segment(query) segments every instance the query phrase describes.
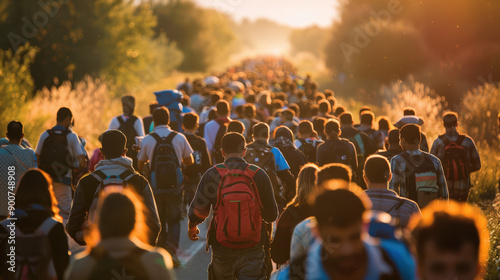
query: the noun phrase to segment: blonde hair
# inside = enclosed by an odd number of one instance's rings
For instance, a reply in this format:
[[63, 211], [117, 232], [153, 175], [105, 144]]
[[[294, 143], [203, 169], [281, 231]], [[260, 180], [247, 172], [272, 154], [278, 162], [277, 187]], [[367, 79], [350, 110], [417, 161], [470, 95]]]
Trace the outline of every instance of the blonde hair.
[[292, 201], [286, 207], [292, 206], [297, 207], [306, 205], [309, 198], [311, 194], [315, 192], [316, 188], [316, 183], [315, 185], [316, 177], [316, 172], [320, 169], [317, 165], [313, 163], [307, 163], [301, 167], [297, 180], [296, 187], [296, 195]]

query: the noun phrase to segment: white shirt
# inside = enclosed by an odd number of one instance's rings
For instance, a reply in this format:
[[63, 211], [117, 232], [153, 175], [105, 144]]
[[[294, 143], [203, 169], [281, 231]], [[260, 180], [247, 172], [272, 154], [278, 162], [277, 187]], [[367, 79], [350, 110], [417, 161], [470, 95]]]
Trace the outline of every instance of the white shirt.
[[[145, 135], [144, 130], [142, 118], [138, 117], [134, 124], [134, 127], [138, 136], [143, 136]], [[112, 119], [108, 128], [108, 130], [117, 129], [120, 127], [120, 123], [118, 119], [119, 116], [117, 116]], [[125, 122], [126, 120], [127, 122], [128, 116], [122, 115], [121, 116]]]
[[[179, 133], [172, 139], [172, 144], [174, 147], [177, 157], [179, 161], [179, 166], [182, 166], [182, 158], [188, 158], [193, 152], [193, 150], [189, 144], [186, 138], [183, 134]], [[140, 144], [140, 151], [138, 155], [138, 160], [146, 162], [149, 161], [150, 168], [153, 159], [156, 141], [152, 135], [148, 135], [144, 137]], [[173, 131], [166, 125], [159, 125], [154, 128], [154, 132], [161, 137], [167, 137]]]

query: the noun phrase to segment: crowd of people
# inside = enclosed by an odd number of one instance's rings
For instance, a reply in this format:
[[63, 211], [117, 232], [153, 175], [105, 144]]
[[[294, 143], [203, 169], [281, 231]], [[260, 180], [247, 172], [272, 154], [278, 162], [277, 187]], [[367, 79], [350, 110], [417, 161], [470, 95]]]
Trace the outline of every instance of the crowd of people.
[[[211, 279], [478, 279], [487, 256], [488, 238], [485, 219], [477, 209], [465, 203], [472, 185], [470, 174], [481, 169], [481, 162], [473, 139], [457, 130], [459, 114], [447, 111], [443, 117], [444, 134], [435, 139], [430, 148], [421, 127], [425, 122], [413, 108], [406, 108], [398, 121], [375, 115], [369, 106], [361, 107], [358, 125], [352, 113], [338, 102], [332, 90], [319, 91], [319, 85], [309, 77], [300, 78], [291, 64], [283, 59], [264, 57], [246, 60], [222, 74], [180, 83], [176, 89], [154, 92], [156, 99], [150, 105], [150, 115], [142, 117], [135, 115], [135, 98], [131, 95], [122, 96], [123, 114], [112, 119], [99, 138], [101, 146], [89, 156], [85, 148], [86, 141], [71, 130], [75, 119], [70, 109], [62, 106], [57, 113], [55, 126], [42, 133], [34, 151], [24, 137], [23, 124], [15, 120], [8, 124], [6, 138], [0, 140], [1, 191], [0, 228], [2, 258], [8, 256], [9, 224], [16, 218], [16, 279], [120, 279], [125, 274], [136, 279], [176, 279], [174, 268], [182, 265], [178, 255], [182, 219], [187, 218], [189, 239], [199, 243], [199, 223], [209, 223], [206, 245], [212, 256], [206, 276]], [[2, 278], [11, 279], [7, 260], [1, 262]], [[6, 206], [15, 191], [15, 211]], [[9, 181], [18, 183], [9, 190]], [[7, 174], [13, 165], [15, 175]]]

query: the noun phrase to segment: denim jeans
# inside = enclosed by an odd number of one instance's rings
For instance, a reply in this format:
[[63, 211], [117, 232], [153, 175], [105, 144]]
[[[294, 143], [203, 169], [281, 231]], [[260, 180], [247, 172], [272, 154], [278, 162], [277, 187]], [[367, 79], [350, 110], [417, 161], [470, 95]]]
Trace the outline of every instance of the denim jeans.
[[212, 253], [212, 261], [208, 268], [209, 280], [232, 280], [236, 279], [241, 280], [262, 280], [266, 278], [266, 274], [264, 262], [265, 255], [263, 246], [258, 246], [254, 248], [241, 250], [232, 250], [232, 252], [220, 252], [213, 250]]
[[167, 250], [171, 255], [176, 256], [179, 245], [180, 233], [180, 226], [181, 214], [183, 203], [182, 195], [158, 194], [160, 195], [155, 195], [158, 213], [162, 227], [159, 235], [158, 242], [158, 246], [163, 248]]

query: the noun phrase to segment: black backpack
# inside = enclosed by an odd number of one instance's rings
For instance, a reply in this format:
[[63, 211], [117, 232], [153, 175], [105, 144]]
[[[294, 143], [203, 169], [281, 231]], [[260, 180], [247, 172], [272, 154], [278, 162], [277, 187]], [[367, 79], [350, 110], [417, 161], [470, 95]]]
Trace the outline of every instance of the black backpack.
[[313, 143], [309, 142], [304, 139], [299, 139], [299, 140], [302, 144], [299, 149], [304, 153], [310, 163], [316, 163], [316, 152], [317, 148]]
[[52, 177], [55, 182], [62, 182], [64, 176], [68, 171], [72, 170], [72, 158], [69, 150], [67, 136], [71, 131], [67, 130], [50, 129], [46, 132], [50, 135], [45, 140], [43, 144], [40, 156], [40, 161], [39, 168], [48, 173]]
[[214, 161], [215, 164], [222, 163], [224, 162], [224, 158], [222, 155], [221, 149], [222, 147], [221, 143], [223, 136], [226, 134], [227, 130], [228, 124], [229, 123], [218, 120], [215, 121], [219, 124], [219, 128], [215, 138], [214, 145], [214, 151], [213, 156], [215, 163]]
[[253, 144], [248, 145], [244, 158], [246, 162], [256, 165], [265, 171], [269, 177], [273, 186], [276, 202], [280, 205], [284, 205], [284, 195], [283, 188], [279, 179], [277, 175], [277, 169], [274, 155], [272, 152], [272, 148], [268, 145], [262, 145], [255, 143], [251, 143]]
[[204, 158], [204, 156], [206, 153], [206, 145], [204, 142], [203, 138], [199, 137], [195, 135], [187, 134], [185, 136], [193, 150], [193, 157], [194, 163], [191, 165], [186, 167], [184, 171], [185, 175], [192, 178], [195, 177], [201, 178], [201, 175], [206, 171], [204, 165], [208, 159]]
[[173, 138], [179, 133], [173, 131], [166, 137], [161, 137], [156, 133], [152, 133], [150, 134], [156, 141], [151, 168], [151, 184], [155, 190], [163, 189], [164, 190], [169, 190], [177, 188], [181, 186], [183, 179], [182, 170], [174, 147], [172, 143]]
[[89, 279], [96, 280], [123, 279], [128, 279], [143, 280], [150, 279], [148, 274], [140, 259], [143, 254], [147, 251], [138, 247], [133, 248], [130, 253], [124, 257], [119, 259], [112, 258], [104, 248], [96, 247], [91, 250], [90, 255], [96, 262], [90, 273]]
[[338, 139], [340, 140], [338, 141], [333, 142], [332, 147], [330, 151], [331, 158], [333, 159], [332, 163], [339, 163], [344, 164], [351, 167], [353, 171], [355, 167], [351, 166], [351, 151], [349, 146], [349, 142], [347, 142], [347, 140]]

